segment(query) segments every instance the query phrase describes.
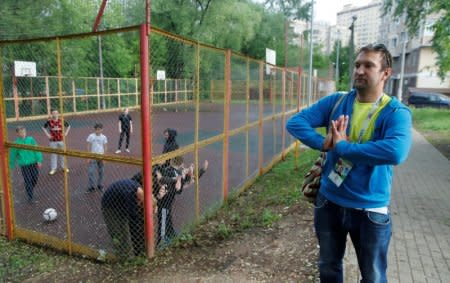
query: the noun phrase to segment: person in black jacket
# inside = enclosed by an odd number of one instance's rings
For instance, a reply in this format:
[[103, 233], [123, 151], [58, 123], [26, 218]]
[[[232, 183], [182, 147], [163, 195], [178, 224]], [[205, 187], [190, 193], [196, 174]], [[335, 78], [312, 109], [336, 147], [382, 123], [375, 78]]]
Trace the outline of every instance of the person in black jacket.
[[145, 251], [144, 222], [143, 206], [144, 196], [144, 191], [142, 188], [142, 175], [138, 173], [130, 179], [125, 179], [114, 182], [107, 188], [102, 197], [101, 202], [101, 208], [105, 223], [113, 244], [114, 252], [120, 259], [125, 259], [130, 257], [139, 255]]
[[[164, 154], [179, 149], [179, 146], [176, 140], [177, 132], [176, 130], [171, 128], [167, 128], [164, 132], [165, 142], [162, 153]], [[163, 165], [165, 167], [171, 166], [170, 165], [170, 159], [167, 159]]]
[[126, 142], [125, 147], [126, 152], [130, 152], [129, 148], [130, 140], [130, 136], [133, 132], [133, 127], [132, 118], [130, 114], [129, 113], [129, 109], [125, 108], [123, 112], [119, 115], [118, 122], [118, 130], [120, 134], [119, 139], [118, 148], [115, 153], [117, 153], [115, 154], [121, 153], [121, 148], [124, 137], [126, 138]]
[[[157, 240], [157, 245], [163, 247], [168, 244], [176, 235], [172, 220], [172, 208], [176, 194], [181, 194], [183, 189], [193, 184], [195, 176], [194, 173], [194, 165], [192, 164], [187, 168], [183, 166], [183, 161], [182, 157], [176, 157], [171, 160], [171, 165], [167, 167], [160, 167], [156, 172], [156, 185], [153, 192], [157, 202], [158, 231]], [[203, 168], [200, 169], [199, 174], [199, 178], [205, 173], [208, 167], [208, 161], [205, 160]]]

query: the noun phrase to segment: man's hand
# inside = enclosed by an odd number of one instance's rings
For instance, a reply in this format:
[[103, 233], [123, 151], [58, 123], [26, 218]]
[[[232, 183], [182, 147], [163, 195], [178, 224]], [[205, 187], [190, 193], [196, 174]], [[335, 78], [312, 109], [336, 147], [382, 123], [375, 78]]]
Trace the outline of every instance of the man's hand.
[[346, 132], [348, 124], [349, 116], [347, 115], [341, 115], [338, 120], [336, 120], [332, 121], [331, 134], [332, 132], [332, 139], [333, 147], [339, 142], [343, 140], [347, 141], [348, 139]]
[[333, 131], [333, 122], [335, 126], [335, 127], [339, 129], [342, 127], [342, 130], [345, 135], [345, 133], [348, 123], [349, 116], [340, 115], [338, 119], [333, 121], [333, 120], [326, 137], [325, 138], [323, 146], [322, 151], [327, 151], [331, 149], [333, 149], [336, 144], [336, 139], [334, 138]]
[[181, 180], [181, 176], [178, 176], [177, 179], [175, 186], [176, 191], [180, 191], [182, 186]]
[[322, 151], [328, 151], [328, 150], [333, 148], [333, 141], [332, 134], [330, 131], [325, 138], [323, 146]]
[[156, 176], [158, 181], [162, 179], [162, 175], [160, 171], [158, 170], [156, 170]]
[[161, 186], [158, 192], [157, 198], [158, 197], [160, 199], [161, 199], [167, 194], [167, 190], [166, 185], [162, 185], [164, 186]]

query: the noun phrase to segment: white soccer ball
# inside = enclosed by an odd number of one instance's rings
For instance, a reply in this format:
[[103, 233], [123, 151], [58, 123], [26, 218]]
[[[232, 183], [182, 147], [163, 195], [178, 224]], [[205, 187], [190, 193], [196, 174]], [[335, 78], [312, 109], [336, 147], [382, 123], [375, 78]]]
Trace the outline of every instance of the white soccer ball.
[[48, 208], [43, 212], [43, 216], [44, 220], [49, 222], [52, 221], [56, 220], [57, 216], [57, 213], [55, 209], [53, 208]]

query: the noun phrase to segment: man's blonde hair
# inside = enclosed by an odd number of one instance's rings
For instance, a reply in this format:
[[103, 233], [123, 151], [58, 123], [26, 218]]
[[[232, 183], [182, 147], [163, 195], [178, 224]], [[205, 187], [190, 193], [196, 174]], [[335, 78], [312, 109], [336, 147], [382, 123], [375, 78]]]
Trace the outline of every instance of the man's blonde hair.
[[182, 156], [177, 156], [173, 158], [172, 158], [170, 162], [172, 164], [170, 165], [181, 166], [179, 165], [183, 164], [184, 161]]

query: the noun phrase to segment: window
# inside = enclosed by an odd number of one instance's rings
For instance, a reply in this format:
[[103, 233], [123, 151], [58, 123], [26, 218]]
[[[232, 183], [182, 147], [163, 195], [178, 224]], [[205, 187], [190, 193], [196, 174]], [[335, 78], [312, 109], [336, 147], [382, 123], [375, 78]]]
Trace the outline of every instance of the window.
[[391, 43], [392, 47], [395, 47], [393, 48], [397, 47], [397, 38], [393, 38], [392, 40], [391, 38]]

